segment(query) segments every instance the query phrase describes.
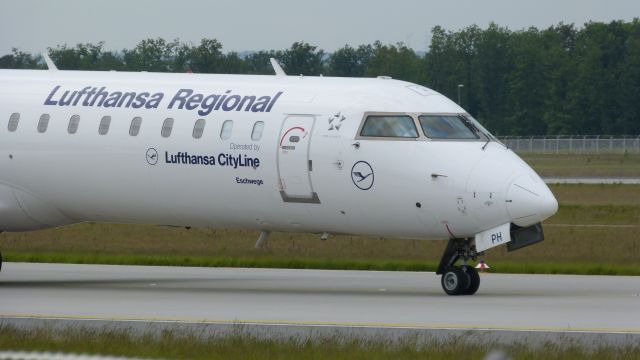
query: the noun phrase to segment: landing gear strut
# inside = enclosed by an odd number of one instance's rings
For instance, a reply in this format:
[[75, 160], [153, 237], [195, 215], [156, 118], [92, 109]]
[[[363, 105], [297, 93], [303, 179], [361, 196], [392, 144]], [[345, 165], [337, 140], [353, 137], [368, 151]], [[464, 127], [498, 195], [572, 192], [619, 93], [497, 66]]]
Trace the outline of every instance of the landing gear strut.
[[[441, 284], [444, 291], [449, 295], [472, 295], [476, 293], [480, 284], [480, 278], [478, 273], [474, 267], [465, 264], [470, 259], [476, 260], [478, 254], [476, 251], [475, 246], [471, 244], [472, 239], [450, 239], [437, 269], [436, 274], [441, 275]], [[455, 266], [459, 259], [461, 262], [461, 266]]]

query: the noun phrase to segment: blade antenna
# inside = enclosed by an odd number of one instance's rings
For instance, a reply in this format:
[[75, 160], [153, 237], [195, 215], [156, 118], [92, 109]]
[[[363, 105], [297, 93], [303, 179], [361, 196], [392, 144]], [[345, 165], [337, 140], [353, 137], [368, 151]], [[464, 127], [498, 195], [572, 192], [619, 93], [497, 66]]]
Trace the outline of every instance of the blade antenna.
[[270, 61], [273, 68], [275, 72], [276, 76], [287, 76], [287, 75], [275, 58], [270, 58]]
[[52, 60], [47, 53], [43, 53], [41, 54], [47, 66], [48, 70], [53, 71], [58, 71], [58, 69], [55, 64]]

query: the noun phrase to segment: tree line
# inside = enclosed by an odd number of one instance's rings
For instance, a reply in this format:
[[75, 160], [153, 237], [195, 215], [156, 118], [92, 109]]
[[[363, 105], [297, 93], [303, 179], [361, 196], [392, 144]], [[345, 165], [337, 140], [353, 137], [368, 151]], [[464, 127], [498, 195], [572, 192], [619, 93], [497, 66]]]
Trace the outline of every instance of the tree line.
[[[215, 39], [202, 39], [198, 45], [156, 38], [143, 40], [132, 49], [108, 52], [102, 42], [95, 44], [64, 45], [49, 49], [49, 54], [59, 69], [215, 73], [246, 74], [274, 74], [268, 58], [277, 58], [288, 74], [364, 77], [383, 75], [427, 86], [457, 101], [459, 92], [461, 105], [497, 135], [539, 135], [640, 134], [640, 19], [629, 22], [615, 21], [608, 23], [590, 22], [581, 27], [563, 23], [543, 29], [531, 28], [514, 31], [491, 23], [485, 30], [475, 25], [456, 31], [446, 30], [439, 26], [433, 27], [431, 42], [426, 54], [417, 53], [403, 43], [393, 44], [374, 43], [355, 47], [347, 45], [330, 54], [305, 42], [296, 42], [287, 50], [266, 50], [242, 54], [235, 52], [224, 53], [222, 44]], [[39, 56], [14, 49], [12, 54], [0, 57], [0, 68], [37, 69], [46, 67]]]

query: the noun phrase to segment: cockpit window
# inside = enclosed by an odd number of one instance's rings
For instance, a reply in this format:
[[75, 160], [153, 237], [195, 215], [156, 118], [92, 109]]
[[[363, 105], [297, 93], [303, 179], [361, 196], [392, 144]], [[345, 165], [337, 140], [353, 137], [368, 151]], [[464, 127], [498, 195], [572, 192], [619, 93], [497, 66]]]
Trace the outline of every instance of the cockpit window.
[[418, 138], [418, 133], [412, 117], [403, 115], [393, 116], [372, 115], [367, 117], [361, 131], [360, 136], [375, 137], [389, 137], [412, 138]]
[[468, 120], [456, 115], [420, 115], [419, 120], [422, 128], [426, 136], [433, 139], [479, 139], [478, 129], [475, 128]]

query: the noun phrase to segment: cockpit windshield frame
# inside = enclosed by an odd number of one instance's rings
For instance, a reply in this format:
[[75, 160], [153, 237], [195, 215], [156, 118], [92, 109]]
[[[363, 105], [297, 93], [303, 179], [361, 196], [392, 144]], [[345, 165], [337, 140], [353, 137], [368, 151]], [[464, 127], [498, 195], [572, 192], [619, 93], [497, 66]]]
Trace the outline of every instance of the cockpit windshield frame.
[[[365, 112], [358, 129], [355, 140], [374, 140], [397, 141], [437, 141], [478, 142], [497, 141], [495, 137], [491, 134], [471, 116], [466, 113], [426, 113], [380, 112]], [[415, 126], [418, 133], [417, 137], [372, 136], [362, 135], [367, 119], [372, 116], [380, 116], [391, 117], [408, 116], [412, 118]], [[471, 130], [477, 137], [475, 138], [439, 138], [427, 136], [422, 126], [419, 117], [422, 116], [453, 116], [461, 119], [465, 126]]]

